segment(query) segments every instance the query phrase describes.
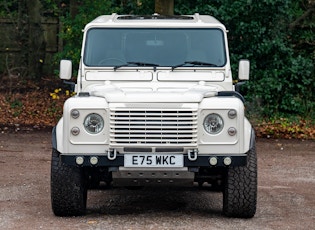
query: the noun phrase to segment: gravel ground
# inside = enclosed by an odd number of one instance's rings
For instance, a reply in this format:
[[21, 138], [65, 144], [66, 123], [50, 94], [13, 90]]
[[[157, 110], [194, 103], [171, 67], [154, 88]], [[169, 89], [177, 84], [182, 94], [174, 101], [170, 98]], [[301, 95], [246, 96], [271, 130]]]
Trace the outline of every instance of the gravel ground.
[[5, 133], [0, 133], [0, 229], [315, 229], [315, 141], [261, 139], [257, 139], [257, 146], [259, 177], [257, 214], [251, 219], [235, 219], [222, 216], [222, 194], [205, 189], [201, 190], [194, 188], [185, 190], [181, 189], [157, 189], [129, 190], [125, 189], [99, 190], [91, 190], [88, 194], [88, 214], [82, 217], [60, 218], [53, 215], [50, 204], [50, 180], [51, 136], [50, 132], [38, 131], [37, 132]]

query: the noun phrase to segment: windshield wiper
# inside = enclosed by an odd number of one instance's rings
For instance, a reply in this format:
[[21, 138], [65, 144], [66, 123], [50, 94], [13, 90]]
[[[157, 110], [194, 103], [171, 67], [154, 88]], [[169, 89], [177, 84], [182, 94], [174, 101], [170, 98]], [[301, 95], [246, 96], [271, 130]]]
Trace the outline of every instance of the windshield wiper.
[[125, 64], [119, 65], [114, 67], [114, 70], [117, 70], [118, 68], [130, 66], [139, 66], [144, 67], [148, 66], [155, 67], [159, 66], [158, 64], [143, 62], [128, 62]]
[[218, 65], [212, 63], [197, 61], [186, 61], [183, 63], [178, 65], [172, 66], [172, 70], [174, 70], [176, 68], [188, 65], [197, 66], [205, 66], [214, 67], [218, 67]]

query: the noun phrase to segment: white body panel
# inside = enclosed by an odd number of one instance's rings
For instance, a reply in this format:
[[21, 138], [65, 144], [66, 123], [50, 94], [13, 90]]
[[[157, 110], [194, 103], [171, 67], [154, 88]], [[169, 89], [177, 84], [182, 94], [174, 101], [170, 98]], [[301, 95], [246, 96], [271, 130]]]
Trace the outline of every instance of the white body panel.
[[[76, 88], [77, 96], [69, 99], [65, 102], [63, 117], [57, 125], [57, 149], [63, 154], [104, 154], [111, 149], [115, 149], [124, 155], [124, 147], [140, 148], [149, 147], [153, 149], [160, 148], [181, 147], [186, 154], [189, 149], [198, 149], [198, 154], [242, 154], [249, 151], [252, 128], [245, 116], [243, 102], [235, 96], [218, 96], [218, 92], [225, 91], [233, 92], [234, 88], [232, 81], [227, 41], [226, 29], [219, 21], [209, 16], [193, 15], [193, 20], [118, 20], [117, 15], [101, 16], [85, 26], [83, 39], [82, 56], [84, 56], [87, 31], [94, 28], [215, 28], [223, 31], [225, 43], [226, 61], [224, 66], [217, 67], [197, 66], [172, 68], [172, 67], [123, 66], [116, 69], [112, 67], [97, 67], [86, 66], [81, 59]], [[179, 112], [180, 116], [186, 113], [192, 114], [189, 120], [191, 128], [190, 133], [191, 142], [175, 143], [172, 138], [157, 142], [153, 138], [151, 143], [134, 134], [132, 130], [128, 131], [132, 137], [130, 143], [119, 141], [120, 132], [127, 135], [112, 124], [118, 117], [114, 119], [117, 110], [124, 118], [137, 110], [140, 115], [154, 113], [153, 118], [143, 118], [144, 123], [150, 123], [159, 112], [167, 114]], [[88, 133], [83, 124], [86, 117], [93, 112], [99, 114], [104, 119], [104, 127], [100, 133], [94, 134]], [[220, 115], [224, 122], [223, 130], [216, 134], [210, 134], [205, 131], [203, 123], [207, 115], [213, 113]], [[74, 109], [79, 111], [80, 116], [74, 119], [70, 114]], [[237, 114], [235, 118], [229, 118], [228, 114], [229, 110], [235, 110]], [[78, 135], [73, 135], [70, 130], [74, 127], [79, 128], [80, 132]], [[230, 135], [227, 130], [232, 127], [236, 129], [236, 135]], [[173, 114], [165, 120], [161, 115], [161, 122], [168, 122], [173, 119]], [[247, 69], [242, 69], [243, 78], [247, 78]], [[89, 96], [80, 96], [81, 92], [88, 93]], [[175, 135], [184, 136], [180, 131]], [[130, 124], [134, 119], [130, 115]], [[148, 140], [154, 134], [148, 134]], [[179, 117], [178, 122], [183, 118]]]

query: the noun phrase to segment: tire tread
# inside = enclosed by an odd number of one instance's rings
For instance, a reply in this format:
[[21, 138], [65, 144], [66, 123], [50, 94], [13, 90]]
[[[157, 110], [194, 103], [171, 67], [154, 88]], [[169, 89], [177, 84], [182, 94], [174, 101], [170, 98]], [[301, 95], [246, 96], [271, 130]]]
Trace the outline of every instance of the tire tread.
[[229, 217], [246, 218], [251, 218], [255, 215], [256, 211], [257, 199], [257, 158], [255, 144], [248, 152], [247, 166], [232, 167], [227, 169], [225, 184], [225, 187], [223, 193], [223, 214]]
[[69, 166], [63, 163], [61, 163], [58, 151], [54, 149], [52, 150], [51, 173], [51, 202], [53, 211], [56, 216], [77, 216], [84, 215], [86, 211], [86, 206], [87, 192], [85, 184], [84, 175], [83, 171], [80, 167]]

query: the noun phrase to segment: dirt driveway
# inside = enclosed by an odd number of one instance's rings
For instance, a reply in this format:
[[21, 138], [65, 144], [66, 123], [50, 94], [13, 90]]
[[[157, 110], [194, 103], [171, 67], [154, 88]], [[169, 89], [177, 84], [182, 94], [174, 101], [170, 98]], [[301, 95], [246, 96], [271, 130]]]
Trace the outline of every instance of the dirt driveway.
[[315, 223], [315, 141], [257, 139], [257, 145], [259, 172], [258, 203], [257, 213], [254, 218], [249, 220], [228, 218], [221, 215], [222, 203], [222, 197], [221, 193], [195, 189], [185, 190], [176, 189], [172, 190], [130, 190], [122, 189], [89, 191], [88, 198], [88, 214], [82, 217], [62, 218], [53, 216], [50, 205], [50, 181], [51, 133], [42, 131], [41, 132], [19, 133], [0, 133], [0, 229], [314, 229]]

